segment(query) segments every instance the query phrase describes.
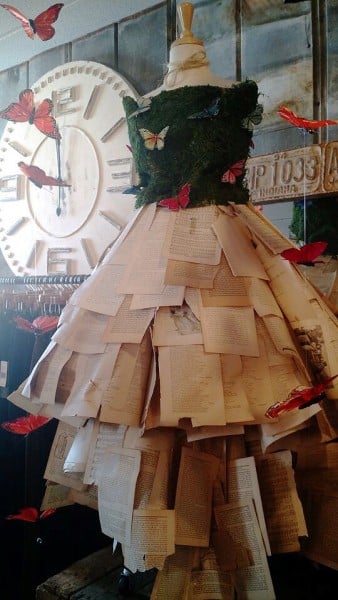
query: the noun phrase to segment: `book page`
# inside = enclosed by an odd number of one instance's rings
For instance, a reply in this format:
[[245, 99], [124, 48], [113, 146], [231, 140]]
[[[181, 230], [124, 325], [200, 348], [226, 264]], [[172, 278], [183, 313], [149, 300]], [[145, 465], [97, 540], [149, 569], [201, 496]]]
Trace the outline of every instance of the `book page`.
[[140, 466], [141, 458], [141, 454], [140, 450], [122, 448], [118, 449], [112, 447], [106, 449], [104, 454], [98, 482], [98, 501], [100, 524], [103, 533], [128, 546], [131, 546], [131, 534], [135, 488]]
[[290, 240], [283, 235], [266, 217], [253, 206], [250, 204], [245, 205], [236, 205], [235, 209], [241, 219], [248, 227], [269, 249], [274, 254], [279, 254], [284, 250], [293, 246]]
[[208, 354], [204, 352], [203, 346], [197, 345], [188, 347], [183, 346], [159, 347], [159, 364], [161, 395], [161, 425], [177, 425], [181, 418], [190, 417], [194, 426], [205, 425], [225, 424], [225, 415], [221, 369], [220, 358], [218, 354]]
[[93, 311], [102, 314], [115, 316], [124, 298], [124, 294], [118, 294], [117, 289], [125, 269], [125, 265], [108, 264], [106, 265], [101, 265], [99, 269], [93, 271], [90, 277], [90, 281], [86, 286], [87, 279], [84, 283], [85, 287], [82, 292], [77, 304], [81, 308]]
[[172, 346], [198, 344], [203, 345], [203, 339], [200, 321], [195, 316], [188, 304], [185, 303], [181, 306], [165, 307], [161, 307], [157, 310], [154, 322], [153, 335], [153, 346]]
[[148, 381], [149, 368], [152, 351], [150, 337], [147, 333], [143, 339], [140, 345], [134, 344], [122, 344], [110, 381], [103, 395], [100, 417], [101, 421], [124, 424], [135, 427], [139, 426], [144, 406], [144, 399]]
[[[34, 390], [34, 399], [40, 403], [54, 404], [58, 380], [61, 370], [72, 355], [72, 351], [57, 346], [55, 342], [51, 341], [35, 365], [30, 374], [25, 381], [21, 390], [21, 395], [31, 399]], [[53, 368], [50, 367], [52, 362]]]
[[169, 259], [167, 265], [164, 280], [165, 284], [178, 286], [182, 285], [197, 288], [212, 288], [215, 277], [218, 269], [218, 265], [199, 264], [182, 260], [173, 260]]
[[178, 306], [182, 305], [184, 297], [185, 287], [183, 286], [164, 285], [162, 292], [159, 294], [133, 294], [132, 301], [131, 300], [130, 310], [164, 306]]
[[164, 275], [167, 263], [167, 259], [162, 255], [162, 250], [165, 234], [170, 216], [167, 211], [157, 211], [148, 227], [147, 235], [141, 237], [131, 246], [127, 264], [123, 277], [120, 281], [118, 287], [119, 293], [130, 294], [134, 293], [139, 294], [160, 294], [164, 286]]
[[258, 343], [256, 331], [254, 312], [251, 307], [201, 307], [201, 321], [204, 344], [206, 352], [215, 352], [227, 354], [236, 354], [250, 356], [259, 356]]
[[286, 450], [266, 455], [257, 460], [257, 470], [266, 522], [272, 553], [296, 552], [300, 550], [299, 536], [307, 536], [307, 531], [302, 506], [298, 497], [292, 464], [292, 453]]
[[[194, 451], [184, 446], [182, 450], [176, 492], [175, 504], [176, 528], [175, 543], [181, 545], [209, 547], [210, 535], [212, 501], [213, 485], [216, 478], [219, 466], [219, 461], [216, 457], [206, 453]], [[191, 500], [195, 498], [196, 502]]]
[[198, 571], [194, 569], [191, 573], [191, 579], [190, 583], [191, 597], [195, 600], [215, 600], [234, 600], [235, 596], [235, 591], [229, 574], [223, 573], [218, 570], [206, 569]]
[[120, 347], [118, 344], [112, 344], [107, 347], [107, 352], [99, 354], [77, 354], [74, 366], [74, 371], [75, 375], [74, 382], [61, 414], [63, 416], [81, 416], [94, 418], [97, 416], [105, 390], [108, 387], [114, 365], [117, 358]]
[[338, 570], [338, 537], [337, 533], [338, 513], [338, 504], [337, 497], [331, 496], [329, 492], [323, 494], [317, 490], [313, 492], [309, 489], [302, 490], [302, 500], [307, 521], [309, 524], [309, 537], [302, 545], [302, 553], [309, 559], [333, 569]]
[[244, 306], [249, 306], [252, 304], [249, 298], [247, 290], [247, 278], [233, 275], [227, 261], [222, 254], [220, 266], [214, 279], [213, 288], [211, 289], [201, 289], [202, 306], [231, 306], [235, 307]]
[[154, 218], [156, 210], [156, 204], [154, 203], [142, 207], [136, 211], [135, 215], [131, 218], [121, 234], [114, 243], [112, 247], [105, 255], [102, 261], [102, 264], [112, 264], [127, 265], [131, 255], [135, 246], [138, 246], [143, 237], [145, 231], [149, 229]]
[[215, 512], [216, 522], [219, 529], [227, 531], [236, 542], [248, 550], [252, 558], [253, 563], [249, 566], [239, 569], [233, 572], [233, 582], [234, 580], [238, 600], [276, 600], [262, 537], [253, 503], [252, 499], [243, 501], [234, 502], [215, 507]]
[[151, 600], [183, 600], [190, 600], [189, 588], [190, 586], [190, 574], [193, 564], [196, 550], [185, 546], [176, 546], [175, 553], [167, 558], [164, 564], [164, 568], [157, 573], [151, 594]]
[[314, 312], [311, 308], [310, 304], [304, 291], [304, 287], [293, 266], [288, 260], [281, 260], [281, 256], [270, 256], [260, 243], [257, 243], [257, 249], [258, 255], [262, 261], [270, 279], [270, 285], [274, 295], [281, 309], [291, 323], [305, 319], [314, 317]]
[[127, 428], [125, 425], [109, 424], [100, 423], [97, 419], [93, 428], [88, 455], [84, 477], [84, 482], [90, 485], [94, 484], [98, 485], [101, 467], [103, 461], [105, 450], [108, 448], [114, 447], [118, 449], [122, 447]]
[[74, 440], [78, 429], [61, 421], [58, 425], [53, 441], [44, 474], [44, 478], [53, 482], [61, 484], [61, 485], [81, 491], [85, 488], [83, 481], [83, 473], [64, 473], [64, 464]]
[[264, 543], [266, 554], [271, 555], [270, 545], [266, 525], [261, 496], [256, 469], [255, 460], [251, 455], [250, 457], [242, 458], [231, 461], [227, 464], [226, 478], [227, 496], [227, 502], [234, 502], [238, 500], [246, 500], [250, 498], [253, 500]]
[[237, 276], [254, 277], [268, 280], [269, 278], [261, 262], [257, 256], [247, 230], [237, 217], [230, 217], [224, 213], [219, 215], [218, 220], [212, 225], [228, 262], [233, 275]]
[[169, 259], [188, 261], [188, 262], [212, 265], [219, 265], [221, 257], [221, 248], [212, 227], [219, 213], [219, 209], [215, 206], [209, 206], [182, 210], [171, 214], [163, 249], [164, 255]]
[[74, 500], [70, 496], [71, 488], [51, 481], [47, 481], [46, 483], [44, 495], [40, 507], [40, 511], [44, 511], [50, 509], [55, 509], [74, 504]]
[[131, 310], [130, 307], [132, 299], [132, 296], [128, 295], [125, 298], [116, 315], [108, 318], [105, 328], [102, 335], [102, 340], [105, 342], [116, 343], [140, 343], [153, 317], [155, 312], [154, 308], [135, 310]]
[[[72, 311], [70, 320], [65, 320], [56, 331], [51, 338], [61, 346], [75, 352], [90, 354], [94, 354], [104, 352], [106, 344], [103, 340], [103, 334], [108, 322], [108, 316], [100, 314], [77, 307], [71, 306]], [[82, 327], [85, 321], [87, 327]]]
[[152, 563], [159, 561], [158, 565], [162, 567], [167, 556], [175, 553], [175, 514], [173, 510], [163, 510], [152, 508], [147, 509], [140, 509], [134, 510], [132, 523], [131, 540], [129, 544], [123, 544], [122, 548], [125, 566], [133, 571], [135, 566], [133, 560], [133, 555], [139, 556], [152, 555]]
[[255, 278], [247, 278], [247, 282], [248, 294], [250, 301], [249, 303], [252, 305], [256, 313], [260, 316], [273, 315], [282, 319], [283, 317], [282, 313], [275, 299], [267, 282], [261, 279]]
[[88, 456], [94, 425], [94, 419], [88, 419], [84, 425], [78, 429], [73, 442], [64, 463], [63, 469], [65, 473], [77, 472], [84, 473], [86, 467]]

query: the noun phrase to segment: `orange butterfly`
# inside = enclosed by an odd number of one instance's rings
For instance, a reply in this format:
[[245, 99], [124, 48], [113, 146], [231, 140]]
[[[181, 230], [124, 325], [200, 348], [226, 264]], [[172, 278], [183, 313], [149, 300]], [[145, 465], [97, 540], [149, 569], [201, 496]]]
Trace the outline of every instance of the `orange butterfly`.
[[173, 197], [161, 200], [158, 204], [160, 206], [169, 208], [170, 210], [177, 211], [181, 208], [186, 208], [190, 201], [190, 197], [189, 196], [191, 185], [188, 183], [182, 187], [177, 196], [178, 197]]
[[64, 5], [62, 2], [51, 6], [47, 9], [39, 14], [35, 19], [28, 18], [17, 8], [7, 4], [0, 4], [0, 6], [9, 11], [15, 18], [19, 20], [25, 32], [29, 38], [34, 39], [35, 34], [43, 41], [47, 41], [53, 37], [55, 33], [55, 29], [51, 26], [57, 19], [61, 10]]
[[245, 163], [245, 159], [242, 159], [237, 162], [231, 166], [229, 168], [223, 175], [221, 179], [222, 183], [223, 182], [234, 184], [236, 181], [237, 177], [241, 176], [243, 173], [243, 171]]
[[71, 187], [71, 186], [63, 181], [58, 179], [51, 176], [46, 175], [44, 170], [35, 165], [28, 165], [21, 160], [18, 165], [22, 171], [28, 178], [33, 184], [40, 188], [45, 185], [48, 186]]
[[26, 435], [46, 424], [51, 418], [40, 415], [29, 414], [28, 416], [18, 418], [13, 421], [7, 422], [2, 423], [1, 426], [3, 429], [11, 433], [14, 433], [22, 435]]
[[6, 516], [6, 520], [22, 520], [28, 522], [36, 522], [43, 519], [47, 518], [55, 513], [57, 509], [53, 508], [47, 509], [40, 514], [38, 510], [34, 507], [25, 507], [27, 508], [20, 509], [18, 514]]
[[35, 334], [43, 334], [52, 331], [57, 328], [59, 317], [50, 315], [45, 316], [40, 316], [36, 318], [31, 322], [21, 317], [15, 317], [15, 322], [18, 328]]
[[19, 101], [12, 103], [6, 108], [0, 112], [0, 117], [10, 121], [22, 123], [27, 122], [36, 126], [38, 130], [47, 136], [56, 139], [62, 139], [55, 120], [51, 114], [53, 107], [52, 100], [48, 98], [43, 100], [36, 108], [34, 104], [34, 92], [30, 89], [24, 89], [19, 95]]
[[300, 248], [290, 248], [285, 250], [281, 252], [281, 256], [285, 259], [298, 264], [302, 264], [308, 266], [314, 266], [316, 262], [321, 262], [319, 261], [314, 261], [314, 259], [321, 255], [325, 250], [328, 244], [329, 243], [319, 241], [306, 244]]
[[140, 128], [139, 131], [144, 141], [145, 147], [149, 150], [153, 150], [156, 148], [161, 151], [164, 147], [164, 140], [168, 130], [170, 126], [166, 126], [157, 134], [153, 133], [148, 130], [144, 128]]
[[313, 131], [322, 127], [326, 125], [333, 125], [338, 124], [338, 121], [326, 119], [327, 120], [312, 120], [300, 117], [285, 106], [281, 106], [278, 110], [279, 116], [293, 125], [300, 128], [304, 129], [309, 132], [313, 132]]

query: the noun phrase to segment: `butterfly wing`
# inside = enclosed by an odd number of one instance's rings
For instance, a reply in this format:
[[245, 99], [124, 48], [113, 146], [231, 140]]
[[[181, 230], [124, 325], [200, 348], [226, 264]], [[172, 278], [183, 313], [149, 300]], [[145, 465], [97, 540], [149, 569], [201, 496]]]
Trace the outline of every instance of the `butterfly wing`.
[[234, 184], [236, 181], [237, 177], [238, 177], [243, 174], [243, 170], [245, 162], [245, 159], [241, 159], [243, 160], [238, 161], [229, 167], [229, 168], [223, 175], [221, 179], [222, 182]]
[[33, 320], [32, 325], [35, 333], [43, 334], [52, 331], [57, 328], [59, 320], [58, 316], [47, 315], [45, 316], [41, 315]]
[[32, 89], [24, 89], [19, 95], [19, 101], [12, 103], [6, 108], [0, 112], [0, 117], [15, 122], [25, 122], [29, 121], [34, 110], [34, 95]]
[[188, 119], [198, 119], [211, 118], [218, 115], [219, 111], [220, 99], [219, 97], [212, 101], [212, 102], [209, 106], [205, 108], [201, 111], [191, 114], [193, 115], [188, 116]]
[[139, 131], [144, 141], [145, 147], [149, 150], [153, 150], [156, 148], [159, 150], [163, 149], [164, 145], [164, 140], [168, 130], [170, 126], [166, 126], [166, 127], [162, 129], [160, 133], [156, 134], [144, 128], [140, 128]]
[[158, 202], [158, 205], [164, 207], [171, 209], [169, 210], [175, 211], [175, 212], [179, 210], [180, 206], [177, 198], [173, 197], [165, 199], [164, 199]]
[[28, 416], [24, 417], [19, 417], [13, 421], [1, 423], [1, 427], [6, 431], [22, 435], [26, 435], [39, 428], [49, 421], [51, 418], [40, 415], [29, 414]]
[[8, 520], [21, 520], [29, 522], [36, 522], [39, 518], [39, 513], [37, 509], [33, 507], [25, 507], [27, 508], [20, 509], [18, 514], [10, 515], [5, 518]]
[[166, 126], [161, 130], [157, 136], [156, 142], [155, 143], [158, 150], [162, 150], [164, 147], [164, 142], [169, 126]]
[[29, 38], [34, 39], [34, 35], [35, 33], [30, 20], [18, 9], [17, 8], [7, 4], [0, 4], [0, 6], [9, 11], [21, 24], [25, 32]]
[[300, 248], [290, 248], [285, 250], [281, 252], [281, 256], [285, 259], [299, 264], [303, 264], [312, 265], [315, 259], [323, 253], [327, 246], [327, 242], [318, 241], [306, 244]]
[[57, 139], [62, 139], [56, 122], [54, 118], [51, 114], [53, 107], [52, 99], [46, 98], [39, 104], [35, 111], [33, 122], [36, 127], [45, 135], [52, 138]]
[[321, 400], [323, 392], [338, 375], [335, 375], [318, 384], [311, 387], [300, 387], [293, 389], [285, 400], [275, 403], [268, 408], [265, 415], [270, 418], [274, 418], [283, 413], [292, 410], [296, 408], [301, 409], [305, 408], [310, 405]]
[[149, 150], [154, 150], [157, 138], [157, 135], [144, 128], [140, 128], [139, 131], [144, 141], [144, 143], [145, 147]]
[[312, 120], [301, 117], [286, 107], [282, 105], [278, 110], [278, 114], [284, 119], [291, 123], [291, 124], [309, 131], [318, 129], [326, 125], [333, 125], [338, 123], [338, 121], [329, 119], [323, 120]]
[[189, 196], [191, 185], [188, 183], [183, 186], [179, 192], [178, 197], [178, 202], [181, 207], [184, 208], [189, 204], [190, 200], [190, 196]]
[[28, 320], [18, 316], [19, 317], [15, 317], [15, 322], [18, 328], [28, 332], [32, 333], [34, 329], [33, 328], [32, 323]]
[[58, 3], [51, 6], [47, 9], [39, 14], [33, 21], [35, 30], [37, 35], [42, 41], [46, 41], [52, 38], [55, 33], [55, 29], [52, 25], [58, 18], [59, 14], [61, 10], [64, 5], [63, 3]]
[[22, 171], [29, 179], [35, 185], [40, 188], [45, 185], [45, 186], [62, 187], [70, 187], [70, 185], [63, 181], [54, 177], [46, 175], [45, 171], [39, 167], [35, 165], [28, 165], [21, 161], [18, 164], [18, 165]]

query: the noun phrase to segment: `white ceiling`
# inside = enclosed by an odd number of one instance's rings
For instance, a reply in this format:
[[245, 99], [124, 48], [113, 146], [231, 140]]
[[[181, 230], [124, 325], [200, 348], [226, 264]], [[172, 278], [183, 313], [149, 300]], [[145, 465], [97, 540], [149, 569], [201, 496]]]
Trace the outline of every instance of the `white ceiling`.
[[[32, 40], [27, 36], [18, 20], [0, 6], [0, 70], [4, 70], [29, 59], [33, 56], [64, 43], [83, 36], [108, 25], [119, 21], [129, 15], [133, 14], [157, 4], [159, 0], [63, 0], [64, 7], [60, 11], [58, 19], [54, 24], [55, 34], [50, 40], [43, 42], [37, 36]], [[35, 19], [37, 15], [56, 2], [52, 0], [9, 0], [6, 4], [11, 4], [29, 18]]]

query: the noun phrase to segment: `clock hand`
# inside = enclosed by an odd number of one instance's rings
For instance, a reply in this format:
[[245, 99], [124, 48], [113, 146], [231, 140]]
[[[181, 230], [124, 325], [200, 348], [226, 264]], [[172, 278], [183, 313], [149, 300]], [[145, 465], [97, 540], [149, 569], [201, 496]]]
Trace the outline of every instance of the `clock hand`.
[[[60, 139], [56, 139], [56, 143], [57, 163], [58, 178], [61, 182], [62, 179], [61, 174], [61, 164], [60, 143]], [[61, 187], [59, 187], [58, 190], [58, 201], [56, 211], [56, 215], [59, 216], [61, 215]]]

